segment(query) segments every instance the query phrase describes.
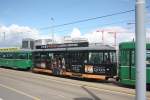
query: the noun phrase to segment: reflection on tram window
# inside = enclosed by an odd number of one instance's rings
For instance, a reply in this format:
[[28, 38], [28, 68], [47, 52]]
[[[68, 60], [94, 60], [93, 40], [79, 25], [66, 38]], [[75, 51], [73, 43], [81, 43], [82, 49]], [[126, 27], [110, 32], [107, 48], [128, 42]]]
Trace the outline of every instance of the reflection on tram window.
[[150, 67], [150, 50], [147, 50], [146, 53], [146, 63], [147, 67]]

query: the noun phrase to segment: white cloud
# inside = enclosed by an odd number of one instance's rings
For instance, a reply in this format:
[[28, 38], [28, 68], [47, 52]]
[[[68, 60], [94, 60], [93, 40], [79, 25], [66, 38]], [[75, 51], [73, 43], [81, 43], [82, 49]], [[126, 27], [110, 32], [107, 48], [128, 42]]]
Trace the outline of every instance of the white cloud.
[[7, 26], [1, 25], [0, 28], [0, 47], [8, 47], [12, 46], [10, 47], [16, 46], [20, 46], [21, 44], [22, 39], [25, 38], [31, 38], [36, 39], [40, 37], [42, 37], [36, 29], [33, 29], [27, 26], [20, 26], [15, 24], [11, 24], [13, 25]]
[[81, 33], [79, 29], [77, 28], [73, 28], [73, 30], [71, 34], [72, 39], [73, 38], [77, 38], [81, 37]]
[[[84, 38], [88, 39], [89, 42], [94, 43], [102, 43], [102, 32], [103, 30], [103, 35], [104, 43], [107, 44], [114, 44], [114, 34], [111, 33], [116, 32], [116, 36], [117, 44], [121, 42], [128, 41], [132, 41], [135, 37], [134, 35], [136, 34], [129, 32], [129, 30], [128, 29], [118, 26], [108, 26], [110, 27], [105, 27], [96, 29], [88, 33], [82, 34], [78, 28], [73, 28], [73, 31], [69, 34], [71, 37], [72, 38]], [[23, 38], [43, 39], [46, 39], [51, 38], [50, 36], [45, 34], [46, 35], [40, 34], [40, 32], [38, 30], [31, 28], [27, 26], [20, 26], [15, 24], [11, 24], [13, 25], [7, 26], [1, 25], [0, 28], [0, 47], [8, 47], [21, 46], [21, 42]], [[60, 43], [62, 42], [64, 38], [55, 34], [55, 42], [56, 40], [59, 44]], [[148, 31], [147, 32], [147, 37], [150, 37], [150, 28], [146, 30]], [[4, 32], [5, 34], [5, 41], [4, 38]]]
[[[96, 29], [91, 32], [85, 34], [81, 34], [80, 30], [78, 28], [74, 28], [72, 34], [71, 32], [71, 37], [77, 37], [86, 38], [90, 41], [88, 42], [95, 43], [100, 43], [105, 42], [103, 43], [110, 44], [114, 44], [115, 38], [114, 32], [115, 33], [116, 31], [116, 41], [117, 43], [125, 41], [132, 41], [134, 37], [134, 33], [130, 33], [129, 30], [119, 26], [111, 26], [109, 27], [105, 27]], [[103, 42], [102, 40], [102, 30], [103, 32]]]
[[[0, 47], [21, 47], [22, 39], [26, 38], [39, 39], [51, 39], [52, 37], [48, 34], [41, 34], [37, 29], [31, 28], [27, 26], [21, 26], [14, 24], [13, 24], [9, 26], [0, 25]], [[63, 41], [63, 37], [59, 36], [55, 34], [55, 40], [59, 43], [61, 43]], [[5, 35], [5, 40], [4, 37], [4, 33]]]

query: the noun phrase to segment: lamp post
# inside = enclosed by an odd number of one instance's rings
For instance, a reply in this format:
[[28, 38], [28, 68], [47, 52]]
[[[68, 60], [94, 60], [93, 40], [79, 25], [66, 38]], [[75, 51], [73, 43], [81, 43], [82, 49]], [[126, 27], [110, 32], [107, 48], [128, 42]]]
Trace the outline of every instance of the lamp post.
[[104, 44], [104, 30], [101, 31], [102, 35], [102, 41]]
[[5, 35], [7, 34], [4, 32], [3, 31], [4, 37], [4, 42], [6, 37]]
[[51, 25], [52, 37], [52, 43], [54, 44], [55, 39], [54, 38], [54, 19], [55, 18], [51, 17], [52, 24]]
[[135, 15], [136, 23], [135, 25], [136, 29], [135, 27], [136, 37], [136, 46], [135, 44], [136, 48], [136, 100], [146, 100], [146, 63], [145, 65], [146, 57], [146, 43], [145, 39], [146, 41], [145, 25], [145, 0], [136, 0], [136, 6], [135, 4], [136, 11]]

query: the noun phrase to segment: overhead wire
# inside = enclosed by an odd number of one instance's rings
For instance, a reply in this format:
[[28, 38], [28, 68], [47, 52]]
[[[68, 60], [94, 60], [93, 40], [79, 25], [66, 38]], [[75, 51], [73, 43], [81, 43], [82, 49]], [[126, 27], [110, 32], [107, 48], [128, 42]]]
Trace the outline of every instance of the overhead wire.
[[[40, 30], [45, 30], [46, 29], [53, 28], [60, 27], [73, 24], [84, 22], [88, 21], [93, 20], [104, 18], [113, 16], [118, 15], [119, 15], [131, 12], [135, 11], [135, 9], [130, 9], [132, 10], [128, 10], [115, 13], [105, 15], [97, 17], [90, 18], [86, 19], [80, 20], [75, 21], [62, 24], [52, 26], [40, 28]], [[150, 7], [150, 6], [145, 7], [148, 8]]]
[[126, 11], [115, 13], [102, 16], [98, 17], [90, 18], [82, 20], [75, 21], [71, 22], [58, 25], [56, 25], [48, 27], [41, 28], [41, 30], [46, 29], [58, 27], [69, 25], [79, 23], [88, 21], [92, 20], [101, 19], [99, 18], [104, 18], [112, 16], [121, 14], [131, 12], [135, 10], [129, 10], [127, 11]]
[[[108, 23], [101, 25], [88, 26], [84, 27], [83, 25], [83, 27], [79, 27], [80, 29], [85, 30], [88, 28], [88, 29], [93, 27], [94, 28], [99, 27], [103, 27], [107, 25], [111, 25], [116, 24], [123, 23], [129, 21], [129, 22], [134, 20], [122, 20], [120, 21], [109, 23]], [[59, 31], [56, 30], [55, 32], [65, 32], [70, 30], [71, 29], [66, 30], [68, 29], [64, 30], [57, 30]], [[125, 24], [126, 24], [127, 23], [125, 23]]]

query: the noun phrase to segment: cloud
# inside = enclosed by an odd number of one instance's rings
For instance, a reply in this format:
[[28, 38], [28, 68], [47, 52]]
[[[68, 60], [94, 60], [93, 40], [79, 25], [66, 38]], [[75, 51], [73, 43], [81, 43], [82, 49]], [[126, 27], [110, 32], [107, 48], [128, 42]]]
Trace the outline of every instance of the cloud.
[[[116, 34], [116, 40], [117, 44], [124, 41], [132, 41], [134, 37], [134, 33], [129, 32], [129, 30], [125, 28], [118, 26], [108, 26], [110, 27], [105, 27], [96, 29], [91, 32], [85, 34], [81, 34], [80, 30], [78, 28], [74, 28], [71, 34], [70, 35], [72, 38], [75, 37], [87, 38], [89, 42], [94, 43], [101, 43], [110, 44], [114, 44], [115, 40], [115, 32]], [[103, 41], [102, 39], [103, 36]]]
[[73, 31], [71, 33], [71, 37], [73, 38], [77, 38], [81, 37], [81, 33], [79, 29], [77, 28], [73, 28]]
[[0, 28], [0, 47], [8, 47], [21, 46], [21, 42], [23, 38], [31, 38], [36, 39], [44, 36], [41, 36], [38, 30], [31, 28], [27, 26], [20, 26], [15, 24], [11, 24], [13, 25], [7, 26], [1, 25]]
[[[94, 31], [90, 31], [92, 32], [82, 34], [78, 28], [73, 28], [72, 32], [69, 34], [68, 35], [73, 39], [86, 38], [91, 43], [102, 43], [114, 45], [115, 37], [114, 33], [116, 32], [116, 40], [117, 44], [121, 43], [119, 42], [132, 41], [134, 37], [135, 39], [134, 33], [129, 31], [128, 29], [118, 26], [110, 26], [108, 27], [99, 28], [92, 30]], [[14, 24], [13, 24], [9, 26], [0, 25], [0, 47], [16, 47], [21, 46], [22, 40], [24, 38], [41, 39], [50, 39], [51, 37], [47, 34], [44, 35], [40, 33], [37, 29], [31, 28], [27, 26], [21, 26]], [[60, 35], [55, 34], [55, 42], [56, 40], [58, 44], [59, 43], [63, 42], [64, 38], [65, 37], [58, 36]], [[149, 27], [146, 31], [148, 32], [147, 37], [150, 37], [150, 29]], [[102, 38], [102, 31], [103, 33], [103, 41]], [[5, 34], [5, 38], [4, 36]], [[150, 41], [150, 38], [149, 39]]]
[[[40, 33], [37, 29], [31, 28], [27, 26], [21, 26], [14, 24], [13, 24], [9, 26], [1, 25], [0, 26], [0, 47], [21, 47], [22, 41], [22, 39], [27, 38], [31, 38], [36, 40], [37, 39], [51, 39], [52, 37], [48, 35], [50, 34], [44, 34]], [[56, 39], [57, 43], [61, 43], [63, 41], [63, 37], [59, 36], [55, 34], [55, 41]]]

